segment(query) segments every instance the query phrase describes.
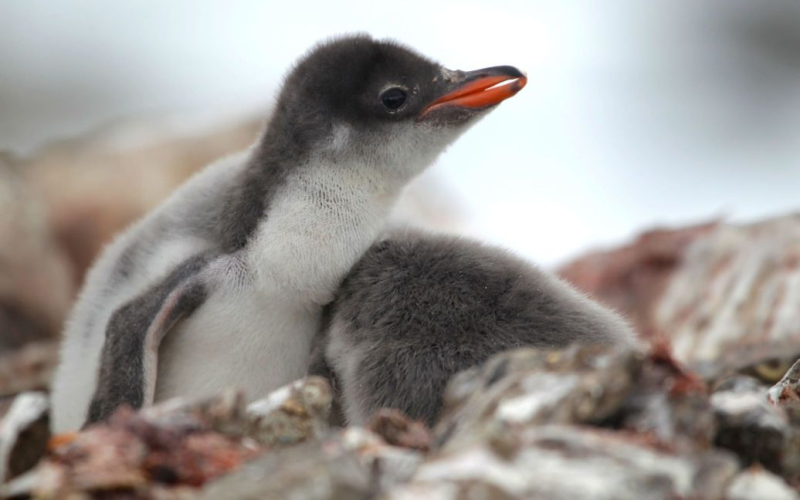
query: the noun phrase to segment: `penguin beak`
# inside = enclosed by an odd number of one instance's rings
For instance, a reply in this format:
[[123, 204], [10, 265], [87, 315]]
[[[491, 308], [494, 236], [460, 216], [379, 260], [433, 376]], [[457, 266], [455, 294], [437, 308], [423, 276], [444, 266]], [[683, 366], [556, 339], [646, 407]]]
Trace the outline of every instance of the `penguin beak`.
[[496, 105], [518, 93], [527, 84], [527, 78], [524, 73], [512, 66], [497, 66], [468, 72], [443, 70], [442, 75], [445, 85], [444, 94], [430, 104], [420, 113], [419, 118], [422, 119], [432, 111], [447, 107], [456, 107], [477, 110], [484, 109]]

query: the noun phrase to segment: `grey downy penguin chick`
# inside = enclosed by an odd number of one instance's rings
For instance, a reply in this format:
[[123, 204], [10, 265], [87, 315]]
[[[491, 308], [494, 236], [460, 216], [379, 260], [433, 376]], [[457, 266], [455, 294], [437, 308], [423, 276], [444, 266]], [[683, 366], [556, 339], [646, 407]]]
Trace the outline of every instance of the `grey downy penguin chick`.
[[480, 116], [521, 89], [526, 79], [516, 68], [504, 66], [469, 72], [450, 71], [398, 44], [352, 35], [319, 46], [299, 61], [286, 78], [264, 133], [249, 150], [208, 166], [108, 246], [94, 265], [65, 328], [60, 362], [53, 383], [53, 428], [57, 433], [76, 429], [87, 423], [104, 419], [122, 403], [136, 408], [175, 396], [204, 397], [231, 386], [242, 388], [252, 399], [305, 374], [311, 342], [319, 327], [323, 305], [330, 302], [344, 275], [375, 240], [399, 192]]
[[503, 250], [452, 236], [436, 236], [414, 231], [398, 231], [375, 243], [351, 270], [327, 312], [327, 326], [312, 359], [310, 372], [333, 378], [347, 424], [363, 425], [377, 409], [384, 407], [399, 409], [410, 417], [434, 424], [441, 410], [443, 393], [448, 380], [457, 372], [479, 364], [500, 351], [523, 346], [552, 349], [578, 343], [637, 345], [635, 333], [623, 318], [592, 300], [558, 278]]

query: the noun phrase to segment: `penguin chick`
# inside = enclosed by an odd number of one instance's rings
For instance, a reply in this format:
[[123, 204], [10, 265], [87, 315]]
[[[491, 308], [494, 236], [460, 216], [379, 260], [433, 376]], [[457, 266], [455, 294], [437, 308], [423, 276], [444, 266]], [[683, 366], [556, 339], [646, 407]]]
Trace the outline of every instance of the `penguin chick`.
[[328, 325], [323, 334], [324, 348], [314, 355], [311, 372], [333, 375], [346, 421], [352, 425], [363, 425], [377, 409], [385, 407], [398, 409], [412, 418], [434, 424], [441, 410], [443, 393], [448, 380], [458, 372], [482, 363], [495, 353], [523, 345], [556, 350], [572, 343], [638, 345], [635, 334], [623, 318], [588, 298], [560, 279], [500, 249], [449, 236], [435, 236], [413, 231], [401, 231], [393, 234], [372, 246], [349, 273], [328, 311]]
[[252, 399], [305, 374], [311, 340], [319, 329], [322, 306], [330, 301], [343, 276], [374, 241], [402, 188], [426, 167], [470, 125], [525, 84], [524, 75], [508, 65], [469, 72], [452, 71], [396, 43], [374, 40], [367, 36], [349, 36], [316, 47], [297, 64], [286, 79], [264, 133], [249, 150], [212, 165], [192, 178], [154, 211], [135, 224], [108, 246], [94, 265], [65, 328], [60, 361], [53, 382], [53, 429], [61, 433], [105, 418], [123, 403], [135, 408], [172, 397], [206, 397], [232, 385], [241, 388]]

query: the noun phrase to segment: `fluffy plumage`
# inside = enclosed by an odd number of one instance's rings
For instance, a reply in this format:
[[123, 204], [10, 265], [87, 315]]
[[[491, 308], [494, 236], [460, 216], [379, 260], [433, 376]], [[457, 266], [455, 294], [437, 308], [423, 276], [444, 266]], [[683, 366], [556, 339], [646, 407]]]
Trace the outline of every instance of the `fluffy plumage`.
[[346, 419], [351, 424], [363, 424], [377, 408], [396, 408], [415, 418], [433, 424], [440, 412], [445, 384], [457, 372], [479, 364], [495, 353], [516, 347], [531, 346], [549, 349], [563, 347], [571, 343], [636, 344], [636, 336], [624, 319], [580, 293], [558, 278], [505, 251], [464, 239], [406, 231], [391, 234], [371, 247], [352, 269], [328, 311], [328, 325], [320, 341], [322, 346], [312, 363], [312, 372], [335, 376]]

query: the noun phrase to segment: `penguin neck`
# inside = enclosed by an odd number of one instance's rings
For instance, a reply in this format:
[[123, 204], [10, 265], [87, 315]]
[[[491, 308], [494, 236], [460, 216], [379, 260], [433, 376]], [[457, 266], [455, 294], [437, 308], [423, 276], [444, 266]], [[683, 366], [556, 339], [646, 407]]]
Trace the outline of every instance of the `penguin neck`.
[[248, 267], [253, 271], [257, 285], [263, 292], [296, 301], [305, 302], [308, 306], [321, 305], [330, 302], [343, 277], [376, 239], [402, 189], [401, 183], [387, 183], [380, 179], [375, 169], [355, 161], [345, 161], [323, 153], [304, 159], [301, 165], [285, 176], [279, 189], [274, 192], [266, 210], [266, 216], [259, 224], [252, 239], [247, 246]]

